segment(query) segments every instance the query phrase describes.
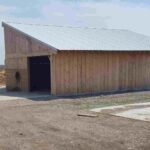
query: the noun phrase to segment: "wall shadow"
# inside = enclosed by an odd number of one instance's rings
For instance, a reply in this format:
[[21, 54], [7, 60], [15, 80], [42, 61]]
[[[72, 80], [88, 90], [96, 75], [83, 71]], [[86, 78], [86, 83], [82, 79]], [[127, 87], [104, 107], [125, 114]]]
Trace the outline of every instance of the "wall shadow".
[[21, 91], [17, 92], [10, 92], [6, 91], [6, 88], [4, 87], [0, 87], [0, 100], [15, 100], [24, 99], [36, 101], [49, 101], [53, 100], [68, 99], [73, 100], [77, 99], [94, 97], [103, 96], [108, 96], [117, 94], [134, 93], [149, 91], [150, 91], [150, 89], [133, 90], [120, 91], [110, 92], [99, 93], [91, 94], [82, 94], [66, 95], [62, 95], [54, 96], [52, 95], [48, 92], [19, 92]]

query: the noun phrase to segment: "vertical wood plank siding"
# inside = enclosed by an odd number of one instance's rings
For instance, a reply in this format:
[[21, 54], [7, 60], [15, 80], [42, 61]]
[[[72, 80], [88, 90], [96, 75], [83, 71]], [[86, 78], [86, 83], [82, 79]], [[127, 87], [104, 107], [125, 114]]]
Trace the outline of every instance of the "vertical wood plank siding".
[[[6, 75], [6, 86], [8, 90], [12, 90], [16, 88], [16, 86], [19, 87], [21, 91], [22, 90], [25, 91], [29, 91], [29, 74], [28, 61], [28, 57], [34, 56], [51, 55], [51, 48], [42, 43], [38, 42], [35, 40], [10, 28], [6, 27], [4, 28], [5, 38], [5, 43], [6, 57], [5, 61]], [[18, 83], [16, 83], [15, 74], [17, 72], [19, 72], [21, 75], [21, 80], [19, 84], [19, 85], [15, 85]]]
[[31, 56], [35, 56], [50, 55], [51, 53], [51, 48], [50, 48], [46, 45], [42, 43], [38, 42], [30, 37], [26, 36], [27, 35], [22, 34], [19, 32], [15, 31], [10, 28], [5, 27], [4, 29], [5, 37], [5, 43], [6, 55], [6, 59], [9, 58], [26, 57]]
[[88, 93], [92, 93], [107, 92], [120, 91], [144, 89], [150, 89], [150, 52], [87, 52], [79, 51], [71, 52], [67, 52], [63, 51], [53, 56], [53, 67], [52, 74], [56, 77], [52, 79], [54, 84], [52, 86], [52, 94], [65, 94]]

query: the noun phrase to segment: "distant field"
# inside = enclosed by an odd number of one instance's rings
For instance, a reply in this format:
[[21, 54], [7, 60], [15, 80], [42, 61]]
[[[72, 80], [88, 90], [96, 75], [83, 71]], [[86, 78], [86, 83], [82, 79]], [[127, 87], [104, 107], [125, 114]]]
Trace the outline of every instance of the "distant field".
[[5, 85], [5, 70], [2, 68], [0, 68], [0, 85]]

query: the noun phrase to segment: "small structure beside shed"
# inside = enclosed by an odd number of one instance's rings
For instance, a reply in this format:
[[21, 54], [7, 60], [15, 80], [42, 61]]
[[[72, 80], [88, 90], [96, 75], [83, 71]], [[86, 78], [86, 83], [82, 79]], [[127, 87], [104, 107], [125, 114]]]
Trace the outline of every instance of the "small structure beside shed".
[[85, 28], [44, 25], [23, 24], [17, 23], [3, 23], [5, 38], [6, 60], [5, 58], [6, 78], [6, 85], [8, 90], [18, 89], [24, 91], [43, 91], [47, 90], [54, 95], [65, 95], [87, 93], [117, 92], [122, 91], [150, 89], [150, 37], [127, 30], [107, 29]]

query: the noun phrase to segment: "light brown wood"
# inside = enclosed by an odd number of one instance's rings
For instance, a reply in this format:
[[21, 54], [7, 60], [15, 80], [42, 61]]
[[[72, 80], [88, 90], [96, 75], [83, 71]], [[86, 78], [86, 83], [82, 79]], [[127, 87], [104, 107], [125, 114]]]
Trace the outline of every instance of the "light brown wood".
[[62, 95], [67, 94], [93, 93], [121, 91], [146, 89], [150, 89], [150, 52], [90, 52], [76, 51], [72, 52], [70, 51], [66, 52], [64, 51], [57, 54], [58, 55], [53, 55], [55, 62], [52, 63], [56, 65], [53, 66], [53, 70], [52, 74], [55, 74], [56, 77], [54, 82], [52, 83], [56, 84], [51, 86], [55, 89], [53, 94], [58, 94]]
[[79, 113], [81, 114], [77, 114], [77, 116], [88, 117], [98, 117], [98, 115], [97, 114], [93, 114], [83, 113], [85, 114], [81, 113], [83, 114]]
[[[16, 88], [16, 84], [15, 73], [19, 71], [21, 75], [22, 78], [20, 84], [18, 85], [21, 90], [29, 91], [29, 74], [28, 61], [28, 57], [37, 56], [41, 56], [46, 55], [48, 56], [53, 54], [54, 53], [52, 49], [50, 47], [43, 43], [38, 41], [35, 39], [13, 29], [5, 26], [4, 30], [5, 36], [5, 52], [6, 56], [5, 60], [6, 70], [6, 85], [8, 90], [14, 89], [15, 86]], [[51, 83], [54, 85], [55, 85], [55, 83]], [[52, 80], [55, 81], [55, 80], [56, 79]], [[53, 91], [54, 93], [56, 92], [54, 91]]]
[[38, 42], [34, 39], [28, 36], [10, 28], [6, 27], [4, 29], [5, 37], [6, 55], [6, 59], [9, 58], [27, 57], [32, 56], [36, 56], [49, 55], [54, 53], [54, 50], [45, 44], [40, 42]]

